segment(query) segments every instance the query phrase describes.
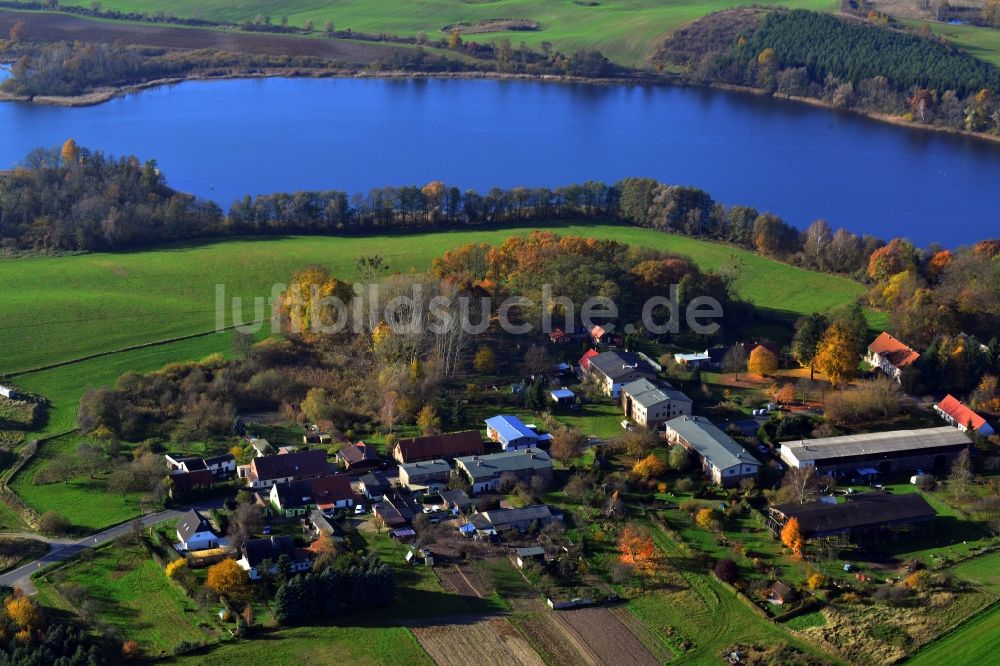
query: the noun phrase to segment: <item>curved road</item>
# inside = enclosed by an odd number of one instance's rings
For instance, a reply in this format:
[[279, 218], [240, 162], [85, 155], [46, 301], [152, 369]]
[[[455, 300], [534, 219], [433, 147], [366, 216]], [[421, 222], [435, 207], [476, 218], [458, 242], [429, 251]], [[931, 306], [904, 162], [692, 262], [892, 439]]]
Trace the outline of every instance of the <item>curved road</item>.
[[[26, 594], [34, 594], [36, 590], [30, 579], [31, 575], [47, 565], [65, 560], [77, 554], [84, 549], [96, 547], [114, 540], [129, 533], [133, 530], [134, 521], [130, 521], [80, 539], [71, 539], [47, 538], [37, 534], [23, 533], [11, 533], [6, 536], [20, 536], [37, 539], [49, 543], [49, 551], [41, 557], [17, 568], [0, 575], [0, 586], [19, 586]], [[180, 517], [188, 508], [166, 510], [141, 516], [140, 521], [144, 527]], [[206, 510], [221, 507], [223, 499], [193, 505], [193, 509]]]

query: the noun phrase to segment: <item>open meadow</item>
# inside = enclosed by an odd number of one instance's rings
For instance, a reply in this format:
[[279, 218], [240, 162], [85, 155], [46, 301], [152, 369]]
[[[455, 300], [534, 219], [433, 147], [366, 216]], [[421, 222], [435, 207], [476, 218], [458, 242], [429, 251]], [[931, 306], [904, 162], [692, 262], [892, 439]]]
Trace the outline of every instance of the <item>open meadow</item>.
[[[443, 37], [443, 27], [461, 22], [479, 22], [495, 19], [523, 19], [538, 22], [538, 30], [522, 30], [499, 33], [479, 33], [467, 38], [479, 41], [507, 38], [515, 45], [523, 41], [537, 49], [545, 40], [566, 54], [581, 49], [597, 49], [618, 63], [641, 67], [662, 38], [675, 29], [706, 14], [731, 7], [751, 4], [791, 6], [809, 9], [835, 11], [839, 3], [829, 0], [665, 0], [559, 0], [543, 2], [539, 0], [426, 0], [418, 3], [399, 0], [345, 0], [337, 2], [326, 0], [241, 0], [233, 3], [228, 0], [102, 0], [103, 9], [148, 13], [162, 12], [179, 17], [193, 17], [230, 22], [253, 21], [258, 15], [270, 17], [276, 25], [285, 16], [291, 26], [303, 27], [311, 19], [316, 30], [321, 30], [326, 20], [332, 21], [338, 30], [406, 36], [425, 34], [431, 39]], [[91, 7], [91, 0], [64, 0], [63, 4]]]
[[[140, 344], [214, 330], [216, 285], [224, 285], [226, 297], [243, 297], [248, 316], [253, 296], [270, 298], [273, 284], [286, 282], [293, 272], [311, 264], [321, 264], [343, 279], [356, 280], [355, 260], [362, 255], [381, 254], [392, 271], [424, 270], [446, 250], [467, 243], [501, 243], [506, 237], [531, 233], [529, 227], [482, 230], [464, 230], [381, 236], [297, 237], [208, 241], [142, 251], [21, 259], [0, 262], [0, 281], [19, 286], [5, 295], [0, 308], [0, 372], [9, 374]], [[704, 269], [730, 271], [734, 276], [738, 296], [774, 312], [796, 315], [852, 303], [865, 288], [850, 279], [795, 268], [736, 247], [651, 230], [608, 224], [561, 224], [548, 227], [560, 234], [589, 236], [689, 255]], [[197, 358], [218, 350], [218, 340], [208, 337], [183, 342], [184, 353], [171, 360]], [[25, 387], [55, 399], [30, 374]], [[121, 369], [142, 370], [129, 363]]]

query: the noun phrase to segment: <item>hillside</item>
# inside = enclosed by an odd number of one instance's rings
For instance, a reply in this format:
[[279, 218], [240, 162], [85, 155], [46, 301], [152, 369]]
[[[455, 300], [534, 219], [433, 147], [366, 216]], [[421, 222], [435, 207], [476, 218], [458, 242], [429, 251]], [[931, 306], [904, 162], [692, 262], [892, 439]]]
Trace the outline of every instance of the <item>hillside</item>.
[[[498, 242], [512, 234], [529, 234], [530, 229], [498, 229], [384, 236], [318, 237], [223, 241], [184, 245], [140, 252], [107, 253], [47, 258], [26, 258], [0, 262], [0, 281], [20, 286], [0, 303], [0, 371], [10, 373], [167, 338], [211, 331], [215, 324], [215, 284], [225, 285], [227, 296], [269, 296], [272, 284], [285, 280], [296, 269], [313, 262], [328, 266], [333, 273], [353, 277], [356, 257], [378, 251], [393, 270], [423, 269], [446, 249], [471, 242]], [[745, 299], [767, 309], [796, 315], [852, 302], [863, 292], [863, 286], [848, 279], [795, 268], [735, 247], [644, 229], [598, 224], [579, 225], [569, 224], [558, 226], [561, 233], [616, 239], [622, 242], [690, 255], [704, 269], [737, 268], [736, 291]]]
[[[310, 19], [318, 31], [329, 19], [338, 29], [373, 34], [385, 33], [413, 37], [424, 33], [432, 40], [441, 37], [444, 26], [465, 22], [479, 22], [498, 19], [522, 19], [536, 21], [539, 29], [501, 33], [476, 33], [475, 41], [487, 41], [507, 37], [515, 45], [523, 41], [536, 48], [549, 41], [558, 50], [568, 53], [581, 49], [598, 49], [617, 63], [632, 66], [643, 65], [662, 36], [700, 16], [730, 7], [753, 4], [766, 5], [786, 5], [828, 11], [834, 11], [839, 3], [829, 0], [799, 0], [793, 3], [771, 0], [700, 0], [696, 2], [644, 0], [561, 0], [552, 3], [535, 0], [502, 0], [482, 2], [455, 0], [427, 0], [417, 3], [400, 0], [345, 0], [341, 2], [289, 0], [277, 2], [250, 0], [236, 3], [225, 0], [102, 0], [101, 9], [154, 14], [160, 12], [170, 15], [236, 23], [253, 22], [259, 15], [278, 25], [285, 16], [290, 26], [303, 27]], [[60, 4], [91, 7], [91, 0], [66, 0]]]

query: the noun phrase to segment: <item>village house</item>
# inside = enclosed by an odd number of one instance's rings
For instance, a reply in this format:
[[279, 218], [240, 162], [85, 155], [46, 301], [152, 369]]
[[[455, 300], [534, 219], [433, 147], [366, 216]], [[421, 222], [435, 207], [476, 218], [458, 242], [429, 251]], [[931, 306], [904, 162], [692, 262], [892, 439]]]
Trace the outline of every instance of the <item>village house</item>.
[[484, 444], [480, 432], [476, 430], [459, 432], [425, 436], [400, 440], [393, 449], [392, 457], [402, 464], [439, 459], [450, 460], [460, 456], [477, 455], [484, 453]]
[[391, 488], [391, 483], [386, 475], [380, 471], [374, 471], [359, 478], [359, 488], [362, 494], [368, 499], [375, 502], [380, 501], [383, 497]]
[[231, 454], [227, 453], [222, 455], [205, 458], [203, 462], [207, 468], [217, 480], [222, 480], [232, 478], [236, 473], [237, 465], [235, 457]]
[[695, 353], [674, 353], [674, 361], [682, 367], [690, 369], [696, 368], [701, 369], [707, 369], [713, 364], [713, 360], [707, 349], [705, 352]]
[[964, 432], [970, 431], [987, 438], [995, 434], [993, 427], [981, 416], [972, 410], [953, 396], [949, 394], [939, 403], [933, 407], [942, 419]]
[[376, 518], [385, 528], [397, 528], [407, 525], [412, 520], [414, 516], [421, 512], [421, 508], [413, 497], [407, 492], [394, 491], [385, 495], [382, 501], [376, 505], [374, 510]]
[[225, 544], [225, 539], [221, 538], [212, 526], [209, 520], [202, 515], [199, 511], [192, 509], [182, 516], [177, 523], [176, 532], [180, 549], [186, 551], [196, 551], [217, 548]]
[[655, 428], [675, 417], [692, 414], [693, 401], [683, 393], [669, 386], [658, 386], [647, 379], [643, 378], [624, 385], [621, 391], [621, 398], [624, 414], [638, 424], [648, 428]]
[[569, 406], [575, 404], [576, 400], [576, 396], [574, 392], [568, 388], [563, 387], [551, 390], [549, 393], [550, 398], [553, 403], [560, 406]]
[[20, 396], [17, 390], [12, 387], [0, 385], [0, 397], [3, 397], [12, 400], [18, 399]]
[[559, 328], [554, 328], [549, 334], [549, 339], [552, 344], [561, 344], [570, 343], [572, 337]]
[[768, 591], [768, 601], [775, 604], [780, 605], [798, 600], [798, 593], [792, 588], [780, 580], [776, 580], [770, 587]]
[[375, 447], [367, 446], [363, 441], [343, 446], [335, 455], [336, 461], [344, 470], [351, 474], [362, 474], [382, 466], [382, 460]]
[[256, 488], [269, 488], [276, 483], [286, 482], [327, 475], [331, 470], [324, 451], [320, 450], [310, 450], [276, 455], [256, 457], [247, 465], [237, 467], [239, 477], [245, 479], [247, 487]]
[[433, 460], [403, 464], [399, 466], [399, 483], [410, 490], [436, 489], [446, 486], [449, 480], [451, 472], [451, 465], [443, 459]]
[[856, 544], [877, 543], [897, 539], [903, 536], [922, 534], [931, 531], [936, 514], [934, 510], [918, 492], [896, 495], [878, 492], [869, 492], [847, 497], [846, 503], [833, 503], [817, 502], [784, 504], [770, 507], [768, 511], [768, 525], [774, 535], [779, 535], [785, 524], [792, 518], [797, 519], [801, 535], [807, 539], [834, 537], [845, 538]]
[[588, 359], [585, 370], [601, 387], [605, 394], [617, 399], [623, 385], [642, 378], [651, 379], [655, 378], [655, 371], [647, 362], [632, 352], [613, 350], [594, 355]]
[[588, 331], [588, 335], [593, 344], [598, 346], [605, 345], [617, 345], [621, 344], [622, 340], [621, 336], [607, 331], [605, 328], [599, 325], [596, 325]]
[[511, 415], [498, 415], [485, 420], [487, 436], [491, 440], [499, 443], [502, 450], [507, 451], [536, 447], [552, 439], [550, 435], [540, 435], [534, 427], [524, 424], [518, 417]]
[[818, 474], [842, 477], [870, 477], [876, 474], [923, 469], [934, 470], [938, 473], [946, 471], [955, 457], [969, 446], [969, 439], [963, 432], [949, 426], [908, 430], [900, 430], [781, 442], [779, 452], [781, 460], [791, 468], [814, 467]]
[[307, 551], [295, 548], [292, 536], [272, 536], [268, 538], [248, 540], [242, 550], [242, 556], [237, 562], [241, 568], [247, 571], [251, 580], [258, 580], [261, 576], [260, 565], [267, 561], [270, 565], [268, 569], [271, 574], [277, 573], [277, 562], [283, 555], [288, 557], [291, 563], [290, 567], [292, 573], [307, 571], [312, 565]]
[[544, 548], [540, 546], [532, 546], [530, 547], [521, 547], [513, 549], [513, 554], [517, 567], [523, 569], [526, 564], [530, 561], [540, 561], [544, 560], [545, 554]]
[[520, 481], [529, 482], [533, 476], [539, 476], [547, 482], [551, 481], [553, 470], [553, 464], [547, 453], [537, 447], [528, 449], [480, 456], [465, 457], [456, 459], [456, 470], [469, 478], [473, 494], [498, 490], [501, 478], [507, 473]]
[[543, 528], [556, 519], [547, 505], [535, 505], [521, 508], [499, 509], [479, 513], [472, 516], [472, 522], [478, 532], [488, 532], [499, 533], [510, 530], [525, 532], [531, 529], [539, 529]]
[[351, 486], [350, 478], [345, 474], [339, 473], [310, 479], [309, 482], [311, 487], [313, 502], [318, 509], [325, 514], [330, 515], [339, 509], [344, 509], [352, 507], [355, 501], [355, 495]]
[[276, 511], [287, 517], [304, 516], [313, 506], [311, 483], [307, 480], [300, 480], [277, 483], [270, 487], [269, 500]]
[[211, 488], [214, 484], [215, 478], [208, 469], [202, 469], [191, 472], [187, 472], [182, 470], [175, 470], [169, 473], [169, 493], [172, 498], [181, 498], [187, 493], [192, 491]]
[[443, 490], [440, 494], [444, 502], [444, 508], [450, 511], [457, 511], [460, 513], [468, 513], [472, 508], [472, 502], [468, 495], [461, 489]]
[[260, 457], [274, 454], [276, 449], [265, 439], [252, 436], [247, 437], [247, 441], [253, 449], [256, 456]]
[[666, 422], [664, 427], [666, 440], [673, 445], [683, 445], [696, 457], [703, 470], [712, 482], [728, 487], [738, 485], [743, 478], [757, 479], [760, 467], [759, 461], [728, 435], [716, 426], [703, 417], [693, 416], [682, 416]]
[[878, 369], [900, 383], [902, 370], [911, 365], [920, 358], [920, 354], [902, 342], [895, 338], [887, 332], [883, 332], [869, 345], [865, 361], [874, 368]]

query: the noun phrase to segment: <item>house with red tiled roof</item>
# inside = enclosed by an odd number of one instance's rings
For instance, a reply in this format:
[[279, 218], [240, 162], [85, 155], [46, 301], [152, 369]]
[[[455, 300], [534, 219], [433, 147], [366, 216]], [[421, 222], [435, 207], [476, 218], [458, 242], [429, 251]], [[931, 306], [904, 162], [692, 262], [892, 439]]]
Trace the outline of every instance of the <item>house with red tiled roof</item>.
[[549, 337], [550, 341], [554, 344], [560, 344], [567, 343], [571, 341], [571, 336], [559, 328], [555, 328], [549, 333]]
[[460, 456], [479, 455], [484, 452], [484, 443], [479, 430], [471, 430], [459, 432], [425, 436], [400, 440], [392, 450], [392, 457], [402, 464], [440, 459], [452, 459]]
[[584, 371], [589, 370], [589, 363], [591, 359], [599, 355], [598, 351], [594, 349], [590, 349], [579, 359], [578, 364]]
[[911, 365], [919, 358], [920, 354], [887, 332], [883, 332], [868, 347], [868, 353], [865, 358], [866, 362], [874, 368], [879, 369], [898, 382], [903, 369]]
[[934, 406], [935, 411], [947, 422], [964, 432], [971, 431], [983, 436], [991, 436], [995, 434], [993, 427], [982, 417], [949, 393], [941, 402]]

